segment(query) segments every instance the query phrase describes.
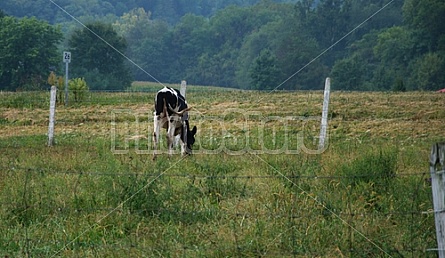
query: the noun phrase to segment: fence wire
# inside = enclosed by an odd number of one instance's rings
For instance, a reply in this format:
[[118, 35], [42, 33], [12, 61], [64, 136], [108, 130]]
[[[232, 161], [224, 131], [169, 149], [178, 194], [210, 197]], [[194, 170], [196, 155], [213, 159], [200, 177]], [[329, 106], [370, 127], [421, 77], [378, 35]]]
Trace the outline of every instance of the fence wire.
[[[326, 218], [332, 215], [352, 224], [356, 221], [371, 220], [385, 220], [398, 218], [394, 220], [407, 220], [412, 221], [411, 238], [412, 243], [407, 243], [404, 247], [392, 248], [388, 247], [384, 249], [389, 256], [400, 257], [407, 256], [416, 257], [420, 254], [433, 255], [422, 248], [417, 247], [418, 241], [415, 236], [419, 226], [419, 222], [431, 217], [429, 210], [406, 209], [402, 211], [372, 211], [368, 212], [356, 211], [346, 208], [342, 210], [332, 210], [328, 212], [324, 209], [309, 213], [302, 211], [284, 212], [280, 213], [274, 212], [259, 213], [232, 211], [216, 211], [212, 209], [180, 210], [172, 208], [155, 208], [132, 208], [131, 213], [157, 217], [173, 217], [177, 219], [186, 221], [192, 217], [211, 217], [218, 220], [229, 219], [236, 221], [250, 221], [256, 223], [261, 220], [282, 221], [310, 221], [319, 216]], [[29, 180], [35, 177], [40, 177], [50, 175], [72, 175], [80, 178], [89, 177], [100, 179], [110, 177], [118, 181], [122, 178], [131, 177], [157, 178], [161, 177], [166, 179], [175, 180], [185, 179], [190, 180], [199, 179], [203, 180], [228, 179], [238, 181], [283, 179], [283, 175], [203, 175], [181, 174], [174, 173], [170, 174], [148, 174], [144, 172], [117, 173], [94, 171], [76, 171], [72, 170], [64, 171], [29, 167], [16, 166], [12, 167], [0, 167], [4, 175], [23, 174], [29, 179], [24, 184], [23, 200], [7, 202], [0, 202], [2, 209], [12, 210], [22, 207], [21, 213], [25, 213], [31, 210], [45, 209], [46, 213], [54, 217], [82, 217], [87, 214], [102, 213], [111, 213], [123, 215], [129, 212], [127, 205], [123, 205], [115, 207], [98, 206], [92, 203], [90, 207], [81, 206], [60, 206], [26, 201], [28, 192], [32, 192], [36, 186], [31, 186]], [[118, 250], [134, 254], [135, 250], [141, 254], [155, 252], [157, 247], [148, 247], [135, 241], [130, 244], [122, 243], [111, 244], [77, 240], [73, 242], [56, 240], [50, 243], [42, 243], [39, 239], [32, 236], [27, 236], [23, 240], [28, 247], [45, 245], [70, 250], [88, 250], [100, 254], [106, 251]], [[370, 178], [366, 175], [354, 176], [333, 176], [299, 175], [292, 174], [284, 176], [289, 179], [308, 183], [322, 181], [339, 181], [345, 179], [357, 179]], [[323, 251], [317, 252], [310, 250], [295, 250], [278, 253], [274, 251], [261, 253], [260, 250], [256, 255], [275, 256], [289, 255], [294, 256], [323, 256], [327, 254]], [[424, 172], [395, 174], [395, 178], [402, 180], [415, 178], [421, 184], [429, 184], [429, 172]], [[169, 251], [182, 253], [187, 256], [205, 251], [205, 247], [183, 244], [180, 249]], [[215, 244], [214, 248], [221, 252], [237, 253], [243, 257], [243, 246], [235, 242], [233, 246], [220, 246]], [[348, 255], [354, 257], [364, 255], [364, 251], [355, 247], [353, 235], [349, 235], [350, 247], [347, 251]], [[75, 186], [72, 190], [73, 198], [77, 198], [76, 189], [87, 182], [72, 182]], [[412, 189], [411, 199], [414, 204], [416, 197], [416, 189]], [[347, 208], [349, 200], [344, 200]]]
[[[222, 256], [285, 256], [339, 256], [362, 257], [380, 256], [407, 257], [434, 256], [434, 252], [425, 252], [434, 244], [433, 217], [430, 197], [426, 197], [430, 183], [429, 172], [395, 173], [390, 179], [410, 181], [409, 187], [405, 189], [406, 205], [403, 209], [384, 209], [378, 207], [379, 195], [371, 192], [380, 187], [379, 191], [385, 191], [385, 176], [352, 173], [348, 176], [342, 175], [301, 175], [299, 171], [287, 171], [280, 176], [270, 171], [260, 175], [235, 175], [192, 173], [153, 173], [135, 168], [113, 172], [105, 170], [53, 169], [43, 166], [9, 166], [15, 162], [11, 156], [10, 163], [0, 164], [0, 193], [4, 193], [0, 201], [0, 207], [7, 215], [2, 228], [10, 239], [5, 243], [0, 243], [0, 256], [12, 256], [1, 249], [16, 245], [21, 247], [22, 256], [46, 256], [56, 249], [62, 249], [75, 254], [71, 256], [102, 256], [106, 252], [121, 251], [128, 256], [144, 256], [148, 253], [160, 256], [199, 256], [214, 248]], [[123, 236], [119, 239], [86, 240], [81, 238], [71, 242], [72, 236], [67, 236], [65, 241], [59, 239], [43, 242], [36, 233], [29, 231], [34, 226], [22, 218], [33, 217], [35, 211], [41, 211], [44, 216], [39, 223], [44, 225], [53, 219], [62, 224], [65, 218], [74, 218], [80, 224], [85, 220], [105, 214], [115, 214], [118, 220], [125, 220], [126, 216], [136, 214], [143, 220], [158, 220], [166, 224], [175, 223], [198, 227], [199, 223], [193, 224], [191, 218], [198, 218], [202, 222], [227, 220], [233, 235], [230, 244], [223, 246], [214, 241], [205, 246], [198, 246], [178, 237], [176, 245], [169, 246], [170, 252], [162, 252], [163, 246], [145, 244], [131, 234]], [[372, 230], [374, 221], [384, 221], [386, 226], [397, 228], [404, 222], [409, 227], [400, 230], [402, 241], [396, 245], [386, 244], [387, 233], [382, 229], [376, 228], [382, 235], [374, 235], [376, 243], [388, 253], [374, 252], [360, 242], [350, 229], [339, 232], [345, 235], [335, 235], [335, 239], [343, 238], [347, 243], [340, 253], [330, 253], [329, 249], [313, 250], [310, 243], [301, 240], [311, 227], [316, 227], [318, 223], [330, 223], [335, 216], [356, 227], [363, 227]], [[174, 181], [186, 185], [190, 191], [198, 191], [198, 197], [211, 199], [212, 207], [200, 207], [198, 199], [191, 199], [192, 206], [175, 207], [175, 202], [164, 196], [168, 206], [156, 201], [149, 207], [133, 202], [123, 204], [119, 203], [137, 190], [145, 187], [145, 182], [159, 179], [161, 187], [169, 187], [169, 182]], [[276, 197], [276, 205], [283, 205], [282, 211], [267, 207], [264, 211], [216, 209], [223, 198], [231, 197], [236, 202], [243, 203], [246, 185], [259, 183], [266, 184], [271, 181], [279, 181], [292, 196], [290, 203], [282, 203], [280, 197]], [[62, 109], [68, 113], [82, 105], [93, 106], [137, 103], [148, 103], [144, 114], [151, 111], [152, 98], [156, 90], [137, 92], [89, 92], [81, 102], [71, 104], [73, 108]], [[258, 232], [253, 236], [261, 236], [261, 225], [262, 221], [275, 221], [274, 226], [286, 228], [289, 232], [282, 233], [286, 238], [276, 234], [271, 241], [291, 248], [283, 248], [283, 252], [256, 247], [255, 251], [248, 251], [250, 242], [238, 239], [244, 229], [241, 224], [256, 224]], [[6, 100], [0, 103], [0, 107], [13, 108], [41, 108], [46, 110], [49, 105], [49, 92], [15, 94], [1, 93]], [[342, 199], [336, 196], [338, 187], [348, 187], [348, 183], [356, 181], [369, 182], [374, 185], [362, 193], [364, 203], [369, 201], [370, 209], [356, 209], [347, 195]], [[108, 193], [119, 199], [118, 203], [98, 202], [95, 195], [104, 194], [93, 185], [103, 181], [115, 184]], [[324, 207], [312, 203], [312, 211], [307, 207], [292, 207], [299, 200], [309, 201], [304, 194], [312, 194]], [[65, 177], [72, 181], [58, 189], [44, 189], [54, 177]], [[69, 116], [58, 117], [57, 123], [62, 126], [81, 123], [83, 118], [73, 118]], [[18, 189], [5, 189], [3, 183], [11, 177], [16, 177]], [[164, 188], [147, 189], [145, 197], [162, 193], [169, 194]], [[20, 229], [14, 233], [4, 226], [15, 221], [20, 225]], [[66, 204], [54, 203], [54, 195], [66, 195]], [[308, 104], [319, 102], [318, 93], [308, 94]], [[0, 126], [17, 123], [0, 116]], [[258, 199], [256, 206], [267, 206], [271, 204], [260, 201], [262, 196], [252, 196]], [[204, 93], [199, 89], [191, 88], [190, 93]], [[331, 140], [341, 141], [343, 136], [332, 136]], [[382, 141], [391, 140], [391, 136], [379, 136]], [[93, 227], [103, 227], [93, 219]], [[109, 122], [109, 113], [101, 121]], [[120, 230], [132, 232], [124, 228], [129, 225], [122, 225]], [[310, 115], [311, 111], [307, 108], [303, 115]], [[232, 188], [229, 193], [224, 192], [224, 187]], [[15, 143], [10, 146], [0, 145], [6, 148], [15, 148]], [[82, 251], [91, 252], [90, 255], [82, 255]], [[116, 230], [109, 226], [104, 231]], [[368, 141], [365, 136], [357, 140]], [[177, 230], [176, 235], [186, 234]], [[341, 186], [334, 187], [333, 181]], [[96, 190], [90, 193], [84, 189]], [[8, 193], [16, 193], [9, 198]], [[109, 224], [115, 223], [111, 217]], [[139, 167], [147, 165], [141, 163]]]

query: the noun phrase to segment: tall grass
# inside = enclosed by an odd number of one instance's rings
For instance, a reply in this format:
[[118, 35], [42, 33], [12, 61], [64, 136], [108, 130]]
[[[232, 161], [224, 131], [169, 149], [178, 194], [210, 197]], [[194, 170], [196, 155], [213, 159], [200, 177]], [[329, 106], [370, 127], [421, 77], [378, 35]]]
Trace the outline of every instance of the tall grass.
[[[138, 153], [136, 140], [130, 137], [127, 151], [120, 155], [113, 152], [110, 132], [113, 121], [124, 137], [136, 134], [149, 138], [150, 108], [153, 93], [90, 93], [99, 100], [57, 109], [56, 146], [46, 147], [47, 108], [35, 106], [31, 112], [22, 109], [27, 105], [0, 105], [0, 246], [0, 256], [15, 257], [117, 257], [150, 257], [154, 256], [183, 257], [386, 257], [395, 256], [422, 257], [435, 255], [424, 250], [436, 247], [433, 214], [422, 213], [431, 209], [431, 191], [426, 171], [430, 143], [440, 138], [443, 130], [443, 114], [430, 106], [443, 104], [443, 98], [424, 94], [340, 93], [332, 95], [332, 110], [336, 115], [330, 119], [329, 149], [317, 155], [302, 152], [293, 155], [244, 152], [240, 155], [224, 152], [183, 157], [162, 155], [154, 162], [151, 155]], [[258, 139], [263, 136], [267, 149], [277, 148], [295, 133], [303, 132], [305, 146], [316, 148], [318, 128], [316, 121], [294, 122], [291, 130], [287, 130], [274, 119], [268, 121], [261, 137], [259, 126], [264, 117], [302, 115], [308, 117], [317, 115], [321, 107], [318, 101], [322, 93], [299, 92], [294, 95], [219, 91], [209, 99], [191, 91], [188, 98], [198, 111], [191, 112], [192, 123], [198, 123], [199, 141], [207, 149], [218, 149], [218, 141], [227, 141], [229, 150], [235, 152], [248, 147], [254, 150], [262, 149]], [[227, 124], [227, 135], [214, 135], [211, 143], [207, 123], [199, 124], [200, 117], [210, 116]], [[224, 113], [228, 108], [252, 113], [246, 123], [243, 113]], [[123, 109], [131, 111], [111, 121], [112, 111]], [[363, 99], [372, 100], [373, 105], [363, 107]], [[419, 104], [411, 110], [406, 103], [414, 101]], [[247, 135], [252, 141], [236, 140]], [[393, 123], [403, 127], [394, 132]], [[30, 124], [19, 122], [33, 120]], [[21, 103], [30, 102], [26, 97]]]

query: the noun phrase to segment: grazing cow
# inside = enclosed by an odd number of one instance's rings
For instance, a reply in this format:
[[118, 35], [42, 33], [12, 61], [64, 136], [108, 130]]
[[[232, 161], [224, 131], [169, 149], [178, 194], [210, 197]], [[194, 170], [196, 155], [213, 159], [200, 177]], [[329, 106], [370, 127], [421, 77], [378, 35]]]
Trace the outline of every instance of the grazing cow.
[[195, 141], [195, 135], [197, 131], [196, 125], [191, 131], [188, 119], [188, 112], [191, 108], [187, 106], [187, 103], [185, 99], [178, 90], [169, 87], [165, 87], [157, 92], [155, 99], [154, 124], [153, 142], [154, 144], [154, 154], [153, 158], [155, 160], [158, 149], [160, 133], [161, 128], [167, 129], [167, 144], [170, 156], [171, 156], [173, 147], [174, 138], [176, 135], [180, 135], [181, 141], [181, 151], [183, 155], [192, 153], [192, 146]]

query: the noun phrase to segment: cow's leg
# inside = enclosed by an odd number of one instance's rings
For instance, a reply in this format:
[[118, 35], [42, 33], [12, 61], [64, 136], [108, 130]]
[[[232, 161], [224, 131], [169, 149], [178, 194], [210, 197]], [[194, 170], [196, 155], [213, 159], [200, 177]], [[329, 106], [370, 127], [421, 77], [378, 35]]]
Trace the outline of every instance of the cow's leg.
[[176, 135], [174, 138], [174, 147], [175, 149], [178, 145], [180, 141], [181, 140], [180, 135]]
[[187, 128], [185, 122], [184, 122], [182, 126], [181, 148], [181, 152], [183, 156], [187, 155]]
[[159, 139], [160, 133], [160, 129], [161, 125], [160, 123], [161, 119], [160, 116], [155, 115], [154, 118], [154, 123], [153, 140], [154, 149], [153, 156], [153, 160], [155, 160], [158, 153]]
[[168, 122], [167, 138], [167, 142], [169, 155], [171, 157], [173, 152], [173, 148], [175, 129], [176, 131], [176, 124], [174, 120], [173, 122], [173, 117], [169, 117]]
[[187, 155], [186, 148], [186, 142], [185, 144], [182, 140], [181, 143], [181, 150], [182, 156], [183, 156]]

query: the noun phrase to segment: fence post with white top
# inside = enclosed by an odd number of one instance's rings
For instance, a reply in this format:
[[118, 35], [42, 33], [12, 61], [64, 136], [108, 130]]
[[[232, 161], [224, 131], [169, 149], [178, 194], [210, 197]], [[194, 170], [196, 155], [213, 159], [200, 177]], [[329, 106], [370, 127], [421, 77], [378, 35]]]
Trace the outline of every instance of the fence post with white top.
[[319, 144], [319, 150], [323, 150], [325, 147], [325, 145], [327, 137], [328, 117], [329, 104], [330, 98], [330, 78], [326, 78], [324, 94], [323, 108], [322, 113], [321, 127], [320, 131]]
[[180, 91], [181, 95], [185, 98], [186, 96], [186, 92], [187, 82], [184, 80], [181, 81]]
[[[187, 82], [184, 80], [181, 81], [180, 89], [180, 93], [184, 98], [184, 99], [186, 98], [186, 94]], [[174, 142], [175, 147], [179, 145], [180, 137], [180, 135], [177, 135], [175, 138], [175, 144]], [[187, 112], [183, 115], [182, 119], [188, 119], [188, 112]], [[183, 130], [186, 130], [187, 128], [185, 123], [183, 123]], [[186, 142], [186, 140], [187, 134], [184, 134], [184, 138], [183, 141]]]
[[441, 143], [437, 143], [432, 146], [430, 158], [430, 170], [434, 213], [436, 230], [437, 244], [438, 244], [437, 249], [429, 249], [432, 251], [437, 250], [439, 258], [445, 258], [445, 142]]
[[50, 100], [50, 113], [49, 118], [48, 137], [48, 146], [53, 146], [54, 142], [54, 129], [55, 119], [56, 99], [57, 86], [53, 86], [51, 87]]

